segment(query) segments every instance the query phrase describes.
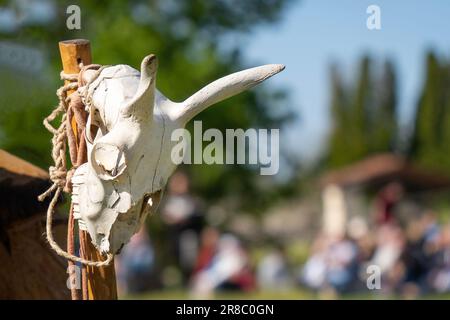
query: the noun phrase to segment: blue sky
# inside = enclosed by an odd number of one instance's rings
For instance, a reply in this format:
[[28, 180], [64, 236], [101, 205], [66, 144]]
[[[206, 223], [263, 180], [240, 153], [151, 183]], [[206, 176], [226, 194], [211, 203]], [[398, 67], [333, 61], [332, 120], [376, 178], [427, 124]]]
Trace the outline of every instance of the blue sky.
[[[450, 1], [446, 0], [423, 1], [415, 0], [387, 0], [383, 1], [347, 0], [332, 1], [316, 0], [304, 0], [295, 4], [288, 10], [279, 25], [260, 28], [249, 37], [245, 50], [248, 61], [262, 63], [284, 63], [287, 67], [284, 72], [271, 80], [273, 85], [290, 88], [293, 106], [300, 114], [301, 120], [292, 130], [287, 131], [286, 139], [295, 145], [301, 157], [305, 159], [313, 159], [323, 145], [324, 139], [330, 127], [330, 121], [328, 111], [329, 89], [328, 66], [333, 61], [338, 61], [345, 77], [353, 77], [360, 57], [366, 52], [376, 59], [392, 58], [396, 67], [399, 88], [399, 112], [401, 123], [406, 124], [411, 122], [421, 85], [426, 50], [432, 48], [441, 55], [450, 56]], [[381, 10], [381, 30], [368, 30], [366, 26], [367, 15], [366, 10], [370, 4], [378, 5]]]

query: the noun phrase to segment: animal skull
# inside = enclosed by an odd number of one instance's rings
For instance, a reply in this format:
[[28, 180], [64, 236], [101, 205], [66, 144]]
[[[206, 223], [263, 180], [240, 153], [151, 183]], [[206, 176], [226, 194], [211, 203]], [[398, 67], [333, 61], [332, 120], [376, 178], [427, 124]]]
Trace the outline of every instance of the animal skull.
[[76, 170], [72, 179], [73, 189], [74, 217], [78, 220], [80, 228], [88, 231], [95, 246], [103, 253], [118, 253], [123, 246], [140, 227], [148, 214], [156, 209], [163, 189], [176, 166], [171, 160], [171, 150], [175, 143], [171, 139], [171, 132], [176, 129], [183, 128], [190, 119], [209, 106], [239, 93], [252, 87], [283, 70], [283, 65], [266, 65], [238, 72], [219, 79], [208, 85], [181, 103], [172, 102], [155, 88], [157, 68], [157, 59], [155, 55], [149, 55], [142, 60], [140, 73], [128, 65], [118, 65], [104, 68], [96, 79], [90, 83], [93, 78], [93, 71], [86, 71], [82, 77], [88, 85], [79, 88], [80, 94], [86, 97], [89, 115], [86, 128], [86, 136], [88, 161]]

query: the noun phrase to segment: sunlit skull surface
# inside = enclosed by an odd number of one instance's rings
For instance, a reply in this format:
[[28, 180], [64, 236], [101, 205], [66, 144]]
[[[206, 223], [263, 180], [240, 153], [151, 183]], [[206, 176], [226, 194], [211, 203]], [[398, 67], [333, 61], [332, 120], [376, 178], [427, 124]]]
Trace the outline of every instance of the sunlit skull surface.
[[[148, 55], [142, 62], [140, 72], [127, 65], [119, 65], [105, 68], [92, 83], [79, 89], [89, 101], [89, 115], [86, 131], [88, 161], [76, 170], [72, 179], [73, 189], [74, 216], [79, 222], [80, 228], [88, 231], [95, 246], [103, 253], [117, 253], [138, 230], [148, 214], [157, 207], [163, 187], [177, 166], [171, 161], [171, 150], [176, 142], [171, 141], [171, 134], [173, 130], [184, 127], [187, 122], [200, 112], [209, 106], [252, 87], [284, 69], [284, 65], [267, 65], [249, 69], [226, 76], [208, 85], [181, 103], [172, 102], [155, 88], [157, 61], [155, 55]], [[83, 75], [87, 83], [93, 75], [89, 70]]]

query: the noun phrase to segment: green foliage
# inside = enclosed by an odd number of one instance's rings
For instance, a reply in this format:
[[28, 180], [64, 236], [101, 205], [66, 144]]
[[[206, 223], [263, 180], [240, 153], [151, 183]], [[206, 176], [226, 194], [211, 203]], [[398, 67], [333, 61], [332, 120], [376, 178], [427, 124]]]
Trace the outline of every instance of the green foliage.
[[380, 79], [381, 80], [379, 91], [376, 98], [377, 105], [374, 111], [377, 114], [371, 119], [378, 122], [370, 125], [374, 129], [372, 133], [373, 143], [373, 151], [378, 152], [395, 150], [396, 147], [395, 140], [398, 136], [398, 131], [399, 127], [397, 122], [396, 113], [397, 102], [396, 89], [396, 77], [394, 67], [390, 61], [385, 61], [383, 68], [383, 73]]
[[51, 158], [49, 149], [51, 136], [44, 128], [41, 121], [55, 103], [54, 97], [50, 94], [42, 94], [43, 91], [48, 90], [48, 93], [54, 91], [48, 83], [36, 81], [26, 75], [20, 74], [3, 68], [4, 72], [0, 77], [0, 87], [2, 91], [0, 93], [0, 147], [7, 150], [12, 153], [30, 161], [42, 167], [47, 166], [50, 162]]
[[373, 63], [367, 55], [361, 60], [358, 77], [354, 86], [349, 86], [345, 84], [336, 66], [331, 66], [331, 113], [333, 124], [333, 128], [329, 138], [329, 149], [325, 161], [331, 167], [339, 167], [361, 159], [370, 154], [389, 151], [393, 150], [398, 128], [396, 114], [396, 79], [392, 62], [386, 61], [381, 69], [381, 75], [373, 71]]
[[[44, 53], [50, 63], [42, 75], [19, 75], [14, 71], [0, 74], [0, 147], [11, 151], [45, 168], [50, 164], [50, 136], [42, 125], [42, 120], [51, 110], [57, 101], [54, 91], [61, 85], [58, 79], [60, 64], [57, 42], [65, 39], [86, 38], [91, 41], [94, 62], [102, 64], [128, 64], [137, 68], [145, 54], [154, 53], [159, 57], [158, 88], [166, 95], [175, 100], [184, 99], [209, 82], [227, 74], [247, 67], [238, 47], [223, 48], [224, 36], [232, 36], [239, 32], [249, 32], [258, 25], [277, 22], [291, 0], [212, 1], [206, 0], [180, 1], [166, 0], [143, 1], [137, 0], [129, 1], [109, 0], [92, 1], [84, 0], [77, 3], [81, 9], [82, 30], [68, 30], [65, 25], [67, 16], [66, 9], [74, 1], [57, 1], [57, 19], [46, 25], [25, 25], [16, 32], [7, 34], [0, 34], [0, 39], [38, 48]], [[196, 117], [204, 121], [204, 129], [215, 127], [220, 129], [257, 127], [281, 128], [292, 115], [286, 105], [285, 95], [281, 92], [263, 86], [223, 102]], [[246, 166], [230, 165], [193, 165], [186, 167], [193, 178], [193, 190], [212, 202], [227, 196], [237, 197], [241, 209], [256, 211], [276, 197], [277, 191], [264, 189], [259, 185], [259, 171]], [[275, 107], [282, 111], [275, 114], [269, 110]], [[15, 1], [9, 1], [8, 5], [15, 7]]]
[[415, 124], [410, 151], [410, 156], [426, 167], [442, 170], [446, 172], [450, 172], [450, 159], [448, 156], [450, 152], [450, 89], [450, 62], [438, 58], [434, 53], [429, 52], [427, 57], [426, 68], [426, 75], [421, 94], [417, 107]]

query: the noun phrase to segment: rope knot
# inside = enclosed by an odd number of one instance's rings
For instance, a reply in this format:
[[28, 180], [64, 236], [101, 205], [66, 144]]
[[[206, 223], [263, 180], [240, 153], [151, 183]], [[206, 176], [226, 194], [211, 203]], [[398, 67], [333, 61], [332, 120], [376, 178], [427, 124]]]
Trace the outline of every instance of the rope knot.
[[51, 180], [60, 187], [64, 187], [66, 183], [66, 171], [60, 168], [54, 166], [50, 166], [49, 169], [49, 175]]

